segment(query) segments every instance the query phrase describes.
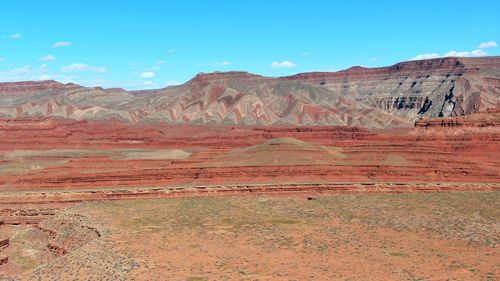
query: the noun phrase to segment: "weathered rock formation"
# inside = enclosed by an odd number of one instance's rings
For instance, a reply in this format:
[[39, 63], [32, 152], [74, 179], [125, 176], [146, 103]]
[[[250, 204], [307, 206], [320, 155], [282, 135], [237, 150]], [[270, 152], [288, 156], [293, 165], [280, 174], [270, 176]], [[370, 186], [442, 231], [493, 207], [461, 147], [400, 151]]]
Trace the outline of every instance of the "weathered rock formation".
[[439, 117], [456, 116], [473, 113], [500, 105], [500, 57], [468, 58], [449, 58], [412, 61], [399, 63], [389, 67], [373, 68], [353, 67], [343, 71], [333, 72], [305, 73], [283, 78], [283, 79], [299, 81], [315, 85], [320, 85], [336, 93], [404, 118], [408, 120], [417, 120], [421, 117]]
[[1, 266], [8, 263], [9, 258], [8, 256], [3, 254], [3, 250], [9, 246], [10, 244], [10, 239], [8, 238], [3, 238], [5, 239], [0, 239], [0, 266]]
[[[221, 126], [167, 126], [160, 124], [145, 125], [119, 122], [54, 120], [54, 129], [25, 130], [26, 120], [20, 121], [20, 130], [15, 130], [15, 121], [11, 121], [7, 129], [0, 129], [0, 187], [6, 191], [77, 189], [99, 189], [123, 187], [160, 187], [192, 184], [265, 183], [272, 181], [295, 183], [314, 181], [325, 182], [467, 182], [498, 183], [499, 121], [498, 109], [459, 117], [440, 118], [436, 121], [423, 119], [409, 132], [378, 131], [374, 132], [363, 129], [344, 127], [243, 127]], [[168, 148], [182, 156], [170, 158], [150, 157]], [[135, 153], [128, 157], [116, 157], [128, 149]], [[138, 157], [145, 148], [147, 157]]]
[[[78, 120], [106, 120], [113, 119], [130, 122], [179, 124], [274, 125], [316, 125], [354, 126], [369, 128], [408, 127], [421, 117], [442, 117], [463, 115], [498, 106], [500, 101], [500, 57], [486, 57], [482, 58], [448, 58], [405, 62], [389, 67], [368, 69], [360, 67], [354, 67], [343, 71], [323, 73], [306, 73], [280, 78], [270, 78], [242, 72], [199, 74], [185, 84], [158, 90], [131, 92], [120, 89], [85, 88], [74, 84], [63, 84], [53, 81], [0, 83], [0, 117], [5, 119], [34, 117], [38, 118], [57, 117]], [[4, 122], [1, 126], [9, 126]]]

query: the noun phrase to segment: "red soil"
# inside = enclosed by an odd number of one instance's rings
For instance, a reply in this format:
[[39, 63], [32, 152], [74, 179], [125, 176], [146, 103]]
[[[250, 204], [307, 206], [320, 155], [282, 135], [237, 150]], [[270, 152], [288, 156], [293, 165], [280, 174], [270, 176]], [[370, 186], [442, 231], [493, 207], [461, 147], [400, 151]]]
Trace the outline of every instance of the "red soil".
[[[0, 173], [0, 186], [3, 191], [90, 189], [143, 188], [188, 185], [196, 186], [213, 185], [221, 187], [229, 184], [339, 183], [346, 184], [364, 182], [384, 183], [388, 182], [413, 183], [486, 183], [497, 190], [500, 179], [499, 110], [471, 117], [451, 118], [435, 121], [422, 121], [409, 133], [373, 132], [357, 128], [335, 127], [259, 127], [142, 125], [118, 122], [101, 122], [36, 119], [0, 120], [0, 155], [3, 155], [0, 165], [14, 165], [27, 166], [40, 165], [38, 161], [61, 161], [57, 164], [41, 168]], [[83, 149], [87, 151], [121, 149], [164, 149], [168, 148], [183, 149], [190, 152], [191, 156], [185, 159], [119, 159], [103, 155], [81, 154], [66, 159], [60, 155], [11, 158], [5, 156], [11, 152], [29, 150]], [[298, 144], [272, 144], [260, 145], [272, 139], [285, 137], [305, 141]], [[325, 148], [333, 147], [341, 156], [331, 156]], [[249, 150], [262, 149], [256, 155], [247, 155]], [[262, 164], [245, 164], [247, 158]]]
[[[116, 121], [108, 122], [74, 121], [51, 119], [0, 119], [0, 225], [33, 225], [36, 235], [47, 246], [42, 249], [53, 257], [65, 256], [81, 245], [80, 241], [91, 241], [99, 232], [80, 223], [81, 217], [75, 217], [77, 231], [69, 235], [43, 224], [62, 208], [84, 201], [163, 198], [176, 197], [282, 194], [296, 194], [311, 196], [324, 193], [378, 193], [474, 191], [500, 191], [500, 110], [491, 110], [471, 116], [419, 121], [413, 130], [372, 131], [343, 127], [264, 127], [140, 125]], [[0, 241], [0, 263], [8, 274], [21, 271], [9, 261], [10, 254], [15, 252], [8, 239], [15, 236], [1, 236]], [[317, 255], [303, 256], [312, 265], [321, 262], [330, 265], [344, 257], [354, 255], [341, 253], [332, 260], [317, 260]], [[166, 256], [148, 248], [148, 258], [162, 260]], [[359, 256], [345, 260], [347, 264], [360, 264]], [[394, 236], [401, 234], [382, 231], [378, 237], [385, 239], [388, 233]], [[406, 241], [414, 243], [416, 237], [405, 233]], [[429, 263], [425, 267], [440, 264], [438, 260], [429, 261], [418, 255]], [[360, 241], [368, 241], [373, 236], [361, 234]], [[133, 274], [148, 276], [142, 267]], [[473, 250], [469, 250], [470, 260], [477, 260]], [[270, 254], [265, 261], [277, 260], [276, 256]], [[256, 256], [256, 250], [250, 249], [247, 256]], [[418, 253], [408, 246], [404, 252]], [[185, 243], [183, 239], [171, 238], [174, 242]], [[486, 259], [484, 272], [491, 268]], [[377, 250], [369, 250], [369, 254], [378, 255]], [[435, 242], [425, 234], [428, 243]], [[367, 275], [364, 268], [358, 274]], [[305, 240], [298, 234], [297, 241]], [[362, 229], [354, 228], [360, 233], [365, 233]], [[141, 250], [150, 244], [138, 246]], [[186, 264], [181, 263], [184, 268], [191, 268]], [[348, 253], [358, 250], [349, 248]], [[304, 270], [308, 273], [309, 263]], [[424, 272], [424, 266], [417, 269]]]
[[[158, 186], [186, 184], [203, 184], [287, 182], [479, 182], [500, 183], [499, 160], [500, 153], [498, 120], [490, 124], [486, 131], [474, 121], [465, 123], [464, 127], [480, 128], [469, 130], [456, 130], [456, 134], [426, 134], [431, 130], [447, 130], [449, 123], [443, 121], [437, 122], [418, 123], [416, 129], [409, 133], [400, 135], [375, 133], [355, 128], [325, 127], [274, 128], [185, 126], [139, 125], [116, 122], [73, 122], [42, 119], [38, 120], [0, 121], [0, 153], [18, 150], [91, 149], [141, 148], [154, 149], [165, 148], [192, 149], [192, 156], [186, 159], [171, 160], [159, 159], [113, 159], [105, 156], [87, 155], [70, 159], [64, 164], [25, 173], [0, 173], [0, 186], [5, 190], [55, 189], [68, 188], [96, 188]], [[336, 163], [328, 163], [276, 165], [264, 158], [262, 166], [234, 166], [231, 161], [239, 159], [238, 149], [260, 144], [270, 139], [288, 137], [325, 146], [336, 146], [347, 157], [347, 161], [340, 160]], [[233, 152], [222, 164], [212, 165], [213, 160], [226, 155]], [[299, 153], [302, 147], [291, 147], [286, 153]], [[37, 160], [60, 160], [59, 158], [38, 156]], [[459, 124], [460, 119], [454, 119], [453, 127], [462, 128]], [[15, 161], [4, 157], [3, 165]], [[267, 152], [272, 159], [274, 146]], [[19, 123], [18, 128], [12, 123]]]

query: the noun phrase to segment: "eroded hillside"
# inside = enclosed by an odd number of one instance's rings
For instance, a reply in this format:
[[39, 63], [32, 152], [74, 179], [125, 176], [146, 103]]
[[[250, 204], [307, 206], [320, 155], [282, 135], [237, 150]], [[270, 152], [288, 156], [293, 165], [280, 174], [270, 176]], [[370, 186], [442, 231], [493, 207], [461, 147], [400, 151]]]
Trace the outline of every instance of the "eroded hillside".
[[102, 120], [117, 119], [128, 122], [182, 124], [269, 125], [324, 125], [378, 128], [410, 127], [421, 117], [444, 117], [468, 114], [500, 105], [500, 57], [486, 57], [482, 58], [449, 58], [404, 62], [388, 67], [370, 69], [355, 67], [343, 71], [324, 73], [304, 73], [289, 77], [275, 78], [264, 77], [243, 72], [234, 72], [199, 74], [185, 84], [152, 91], [128, 92], [122, 89], [85, 88], [74, 84], [63, 84], [53, 81], [0, 83], [0, 117], [7, 118], [32, 117], [59, 117], [77, 120]]

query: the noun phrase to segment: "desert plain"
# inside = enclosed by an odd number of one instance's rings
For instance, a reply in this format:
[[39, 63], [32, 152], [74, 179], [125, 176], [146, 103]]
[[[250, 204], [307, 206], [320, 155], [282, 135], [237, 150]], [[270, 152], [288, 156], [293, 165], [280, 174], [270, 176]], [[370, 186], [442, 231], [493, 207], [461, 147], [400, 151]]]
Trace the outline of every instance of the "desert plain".
[[[500, 268], [498, 242], [500, 235], [500, 123], [498, 57], [471, 59], [440, 59], [402, 63], [388, 68], [372, 69], [354, 68], [336, 73], [314, 73], [274, 79], [242, 73], [200, 74], [186, 84], [156, 91], [130, 92], [119, 89], [88, 88], [51, 81], [0, 84], [0, 96], [4, 101], [0, 110], [0, 278], [10, 280], [497, 280]], [[384, 96], [388, 90], [399, 98]], [[348, 97], [352, 91], [358, 93], [358, 98]]]

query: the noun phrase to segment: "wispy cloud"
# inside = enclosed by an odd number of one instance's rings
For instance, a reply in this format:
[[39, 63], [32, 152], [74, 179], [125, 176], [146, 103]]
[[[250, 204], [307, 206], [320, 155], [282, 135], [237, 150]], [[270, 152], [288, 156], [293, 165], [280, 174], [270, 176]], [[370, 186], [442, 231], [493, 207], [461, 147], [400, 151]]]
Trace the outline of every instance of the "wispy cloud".
[[42, 61], [51, 61], [55, 60], [55, 57], [54, 56], [49, 54], [49, 55], [44, 56], [39, 59]]
[[489, 41], [491, 42], [484, 42], [480, 44], [479, 44], [478, 48], [483, 49], [495, 47], [497, 47], [497, 43], [493, 41]]
[[16, 33], [9, 36], [6, 36], [6, 38], [10, 39], [14, 39], [14, 40], [23, 38], [22, 34], [20, 33]]
[[144, 72], [140, 74], [140, 77], [143, 78], [151, 78], [155, 76], [155, 73], [150, 71], [146, 72]]
[[165, 63], [165, 61], [163, 60], [158, 60], [157, 59], [156, 64], [160, 65]]
[[174, 81], [168, 81], [167, 83], [166, 81], [166, 86], [171, 86], [180, 85], [181, 83], [182, 82]]
[[485, 56], [486, 54], [486, 52], [481, 49], [476, 49], [478, 50], [466, 51], [457, 51], [453, 50], [448, 52], [443, 56], [445, 57], [472, 57]]
[[222, 67], [231, 65], [231, 62], [229, 61], [224, 61], [220, 62], [216, 62], [210, 64], [212, 65], [217, 66], [222, 66]]
[[74, 80], [77, 77], [64, 75], [60, 73], [54, 73], [50, 71], [47, 65], [42, 64], [38, 67], [33, 67], [30, 65], [26, 65], [16, 68], [4, 71], [0, 71], [0, 81], [6, 82], [17, 81], [32, 81], [43, 80], [56, 79], [62, 82]]
[[292, 68], [296, 66], [293, 62], [285, 60], [286, 61], [279, 62], [275, 61], [270, 64], [271, 68], [277, 69], [278, 68]]
[[411, 60], [417, 60], [432, 59], [442, 57], [439, 54], [435, 53], [426, 53], [424, 54], [420, 54], [412, 58]]
[[497, 47], [497, 43], [493, 41], [489, 41], [491, 42], [484, 42], [480, 44], [479, 43], [478, 49], [473, 50], [469, 51], [457, 51], [453, 50], [449, 51], [443, 55], [441, 55], [437, 53], [427, 53], [418, 55], [412, 58], [411, 60], [417, 60], [430, 59], [444, 57], [474, 57], [485, 56], [488, 54], [483, 50], [488, 48]]
[[60, 41], [55, 43], [51, 46], [54, 48], [67, 47], [71, 45], [73, 43], [66, 41]]
[[309, 52], [305, 51], [300, 54], [302, 56], [308, 56], [311, 54]]
[[372, 57], [368, 60], [373, 61], [377, 61], [380, 59], [376, 57]]
[[151, 80], [147, 80], [145, 81], [122, 81], [114, 82], [115, 87], [124, 87], [131, 90], [138, 90], [147, 89], [162, 88], [181, 84], [180, 82], [176, 81], [160, 82], [156, 82]]
[[170, 54], [173, 54], [177, 52], [177, 49], [171, 49], [167, 52]]
[[8, 73], [14, 75], [24, 74], [30, 71], [31, 70], [31, 66], [30, 65], [27, 65], [13, 69], [1, 72], [2, 73]]
[[60, 70], [62, 72], [101, 72], [99, 73], [106, 72], [108, 68], [96, 66], [92, 66], [82, 63], [76, 63], [70, 65], [61, 67]]

